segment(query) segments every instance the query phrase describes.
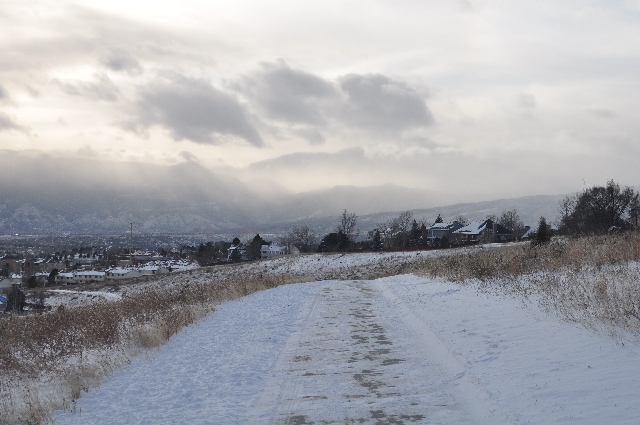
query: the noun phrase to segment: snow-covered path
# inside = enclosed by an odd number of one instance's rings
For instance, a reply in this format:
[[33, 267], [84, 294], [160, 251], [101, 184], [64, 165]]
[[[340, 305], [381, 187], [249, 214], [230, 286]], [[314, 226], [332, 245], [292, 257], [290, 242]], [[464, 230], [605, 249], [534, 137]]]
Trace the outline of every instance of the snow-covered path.
[[394, 424], [429, 423], [453, 424], [526, 423], [640, 423], [640, 348], [634, 344], [621, 345], [571, 324], [561, 323], [516, 300], [480, 294], [470, 288], [408, 276], [397, 276], [373, 281], [326, 281], [283, 286], [226, 303], [208, 318], [180, 333], [150, 359], [140, 358], [78, 401], [79, 414], [59, 413], [56, 418], [57, 423], [276, 424], [347, 423]]

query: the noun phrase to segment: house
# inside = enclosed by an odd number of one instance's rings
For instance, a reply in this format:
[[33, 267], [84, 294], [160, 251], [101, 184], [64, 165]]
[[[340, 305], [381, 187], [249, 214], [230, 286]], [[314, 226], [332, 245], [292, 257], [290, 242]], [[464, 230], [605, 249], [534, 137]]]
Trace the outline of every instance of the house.
[[242, 243], [238, 245], [234, 245], [229, 248], [228, 249], [227, 262], [242, 261], [248, 261], [248, 254], [246, 248]]
[[39, 272], [38, 272], [33, 275], [35, 279], [37, 286], [42, 287], [40, 286], [45, 286], [48, 282], [49, 273]]
[[0, 280], [0, 290], [5, 289], [11, 288], [15, 284], [21, 285], [22, 283], [22, 276], [18, 274], [12, 274], [11, 276], [1, 279]]
[[143, 274], [138, 270], [134, 269], [122, 268], [115, 268], [105, 271], [105, 280], [110, 281], [116, 280], [120, 280], [134, 278], [141, 276]]
[[483, 221], [475, 221], [452, 232], [454, 243], [459, 244], [481, 243], [504, 242], [508, 242], [515, 239], [513, 232], [490, 219], [487, 219]]
[[62, 272], [64, 273], [59, 273], [55, 276], [55, 280], [57, 285], [70, 285], [75, 283], [74, 276], [74, 274], [69, 272]]
[[165, 274], [169, 273], [169, 268], [163, 266], [155, 265], [150, 265], [152, 264], [142, 267], [139, 269], [143, 277], [144, 276], [151, 276], [161, 274]]
[[74, 283], [81, 284], [91, 283], [98, 282], [103, 282], [105, 279], [105, 272], [95, 271], [81, 271], [75, 273], [74, 278]]
[[260, 257], [261, 259], [270, 258], [286, 255], [288, 252], [287, 247], [276, 243], [272, 243], [270, 244], [261, 246]]
[[432, 226], [426, 229], [426, 234], [427, 244], [430, 246], [439, 246], [443, 243], [450, 243], [452, 240], [451, 234], [461, 228], [465, 226], [458, 221], [454, 221], [446, 223], [442, 222], [433, 224]]

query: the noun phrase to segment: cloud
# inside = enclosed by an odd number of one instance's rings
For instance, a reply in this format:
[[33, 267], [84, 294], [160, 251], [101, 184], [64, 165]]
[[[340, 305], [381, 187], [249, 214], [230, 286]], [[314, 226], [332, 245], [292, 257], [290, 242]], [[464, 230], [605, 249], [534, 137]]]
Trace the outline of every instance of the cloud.
[[54, 80], [64, 93], [74, 96], [86, 97], [91, 99], [112, 102], [116, 101], [119, 96], [119, 90], [117, 87], [105, 73], [94, 73], [94, 81], [78, 81], [71, 83], [58, 80]]
[[348, 98], [346, 109], [343, 119], [348, 123], [362, 128], [387, 131], [391, 129], [396, 130], [402, 130], [427, 126], [433, 122], [433, 118], [422, 96], [414, 89], [404, 82], [396, 81], [386, 76], [379, 74], [369, 74], [365, 75], [351, 74], [340, 79], [340, 85], [343, 91], [347, 94]]
[[300, 137], [307, 141], [312, 145], [320, 145], [325, 142], [325, 138], [320, 131], [313, 128], [305, 128], [301, 129], [295, 130], [295, 134]]
[[381, 74], [350, 74], [334, 80], [329, 80], [308, 72], [290, 67], [284, 60], [280, 59], [275, 62], [263, 63], [259, 70], [242, 78], [229, 86], [239, 92], [265, 121], [277, 126], [280, 133], [288, 127], [292, 135], [302, 138], [312, 144], [324, 143], [325, 134], [356, 130], [374, 134], [400, 134], [407, 130], [426, 127], [433, 122], [433, 117], [426, 105], [423, 95], [417, 90], [406, 83]]
[[8, 96], [6, 90], [0, 84], [0, 100], [3, 100], [8, 98]]
[[264, 112], [268, 118], [289, 123], [296, 123], [320, 125], [325, 123], [325, 112], [321, 102], [338, 97], [334, 86], [329, 82], [315, 75], [299, 70], [290, 68], [284, 60], [279, 60], [274, 63], [263, 63], [261, 70], [243, 79], [235, 86], [256, 104], [260, 110]]
[[17, 131], [25, 133], [29, 133], [29, 129], [25, 127], [18, 124], [5, 113], [0, 111], [0, 131]]
[[88, 145], [84, 145], [84, 146], [80, 148], [77, 150], [77, 154], [82, 157], [91, 158], [97, 158], [100, 156], [98, 151], [95, 150], [95, 149]]
[[594, 115], [601, 118], [608, 119], [616, 118], [619, 115], [615, 112], [606, 108], [593, 108], [588, 110]]
[[186, 151], [181, 151], [180, 153], [179, 151], [179, 156], [185, 160], [187, 162], [199, 162], [197, 156], [190, 152]]
[[518, 102], [519, 106], [526, 109], [535, 109], [537, 106], [537, 102], [535, 96], [528, 94], [524, 93], [519, 95]]
[[253, 118], [237, 98], [214, 87], [207, 81], [175, 75], [143, 87], [140, 91], [140, 96], [136, 106], [136, 118], [124, 124], [123, 128], [139, 133], [157, 124], [167, 130], [175, 141], [188, 140], [203, 144], [222, 144], [229, 136], [243, 139], [255, 146], [263, 146], [264, 142], [253, 124]]
[[139, 62], [127, 51], [120, 49], [111, 49], [106, 55], [101, 58], [101, 63], [108, 68], [114, 71], [121, 72], [126, 72], [130, 75], [138, 75], [142, 73], [143, 69]]

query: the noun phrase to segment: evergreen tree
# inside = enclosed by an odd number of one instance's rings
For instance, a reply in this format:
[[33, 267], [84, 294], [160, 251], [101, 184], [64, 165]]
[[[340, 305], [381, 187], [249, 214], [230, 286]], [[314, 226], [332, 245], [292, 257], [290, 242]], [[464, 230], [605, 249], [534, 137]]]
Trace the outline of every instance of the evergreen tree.
[[376, 229], [373, 234], [372, 244], [372, 248], [374, 251], [378, 251], [382, 250], [382, 242], [380, 232]]
[[14, 285], [9, 293], [7, 297], [7, 303], [5, 311], [13, 311], [20, 312], [24, 310], [25, 303], [26, 299], [24, 292], [16, 285]]
[[258, 234], [257, 234], [250, 243], [247, 250], [248, 258], [250, 260], [256, 260], [261, 258], [261, 249], [262, 245], [269, 244]]
[[551, 236], [545, 217], [540, 217], [537, 233], [535, 239], [533, 240], [533, 244], [539, 246], [545, 244], [549, 242], [551, 238]]
[[240, 250], [240, 246], [239, 244], [232, 248], [231, 247], [231, 251], [230, 258], [231, 262], [236, 263], [242, 261], [242, 254]]
[[411, 228], [408, 242], [408, 246], [418, 246], [420, 243], [420, 238], [422, 234], [420, 226], [414, 218]]

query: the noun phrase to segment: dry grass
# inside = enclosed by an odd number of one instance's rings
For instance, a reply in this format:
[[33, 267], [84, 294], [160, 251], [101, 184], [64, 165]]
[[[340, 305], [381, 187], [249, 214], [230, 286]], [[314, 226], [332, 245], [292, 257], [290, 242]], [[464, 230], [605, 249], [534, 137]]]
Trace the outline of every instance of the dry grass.
[[575, 239], [558, 239], [544, 246], [533, 246], [527, 243], [494, 248], [476, 248], [445, 257], [425, 259], [410, 266], [410, 271], [417, 274], [442, 278], [466, 284], [474, 284], [481, 290], [515, 294], [525, 298], [535, 297], [545, 309], [568, 320], [616, 334], [623, 330], [640, 337], [640, 233], [630, 233], [621, 235], [587, 237]]
[[301, 281], [301, 277], [292, 280], [284, 276], [257, 277], [216, 280], [203, 279], [179, 285], [155, 288], [150, 286], [124, 297], [120, 301], [95, 303], [71, 309], [60, 308], [52, 312], [34, 315], [16, 316], [0, 320], [0, 368], [2, 372], [0, 379], [0, 424], [36, 424], [50, 422], [52, 413], [59, 409], [74, 409], [74, 403], [84, 391], [99, 384], [102, 379], [142, 350], [158, 347], [179, 331], [210, 313], [218, 303], [284, 284]]

